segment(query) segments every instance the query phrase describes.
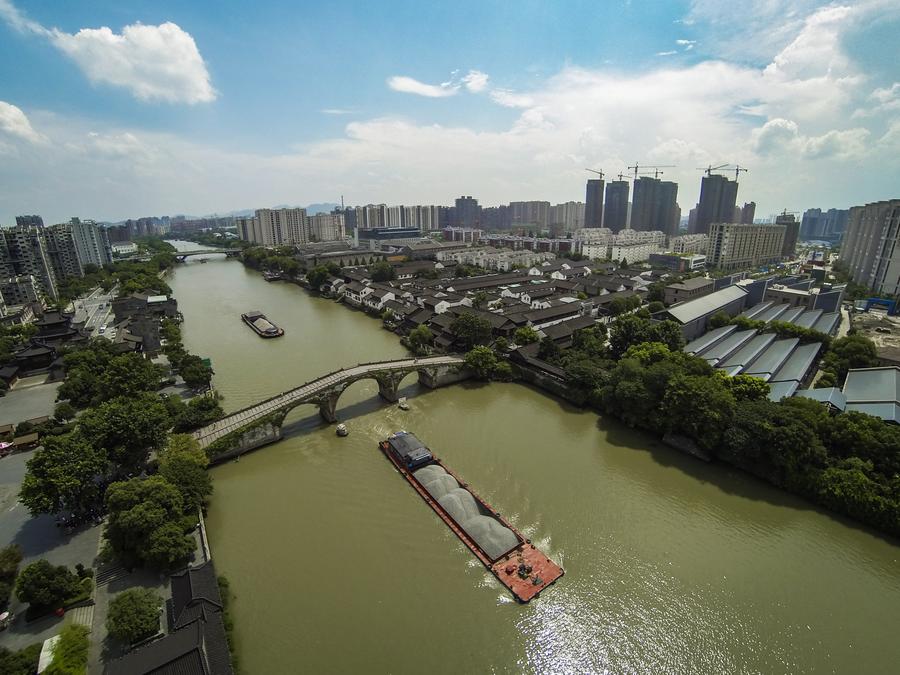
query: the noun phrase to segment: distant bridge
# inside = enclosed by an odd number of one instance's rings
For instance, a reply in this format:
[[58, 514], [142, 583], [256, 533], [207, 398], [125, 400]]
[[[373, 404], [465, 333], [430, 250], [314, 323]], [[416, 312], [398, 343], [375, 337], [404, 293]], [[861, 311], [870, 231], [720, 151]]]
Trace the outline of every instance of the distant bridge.
[[419, 373], [419, 382], [428, 388], [435, 388], [467, 378], [470, 374], [460, 368], [464, 363], [464, 357], [456, 355], [443, 355], [421, 358], [410, 358], [362, 364], [333, 372], [293, 389], [233, 413], [192, 433], [204, 450], [214, 444], [213, 460], [234, 456], [281, 438], [281, 425], [290, 410], [304, 404], [317, 404], [321, 417], [328, 423], [337, 422], [336, 407], [341, 394], [354, 382], [369, 379], [377, 381], [380, 396], [391, 403], [398, 400], [398, 386], [405, 376], [412, 372]]
[[178, 251], [173, 254], [177, 262], [184, 262], [187, 257], [194, 256], [212, 254], [224, 254], [228, 257], [236, 257], [241, 254], [241, 250], [237, 249], [204, 249], [200, 250]]

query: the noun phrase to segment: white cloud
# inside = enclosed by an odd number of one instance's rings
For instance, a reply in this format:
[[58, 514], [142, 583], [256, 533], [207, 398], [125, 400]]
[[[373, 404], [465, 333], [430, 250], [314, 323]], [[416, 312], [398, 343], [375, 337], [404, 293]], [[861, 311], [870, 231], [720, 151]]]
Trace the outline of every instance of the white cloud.
[[754, 150], [761, 155], [781, 154], [783, 156], [795, 153], [806, 159], [825, 159], [829, 158], [850, 159], [864, 156], [868, 150], [867, 141], [871, 132], [863, 128], [855, 128], [843, 130], [832, 129], [818, 136], [806, 136], [800, 133], [799, 126], [792, 120], [777, 118], [767, 122], [761, 127], [752, 132]]
[[473, 93], [479, 93], [487, 89], [489, 77], [486, 73], [476, 70], [470, 70], [462, 79], [462, 81], [468, 90]]
[[37, 144], [46, 143], [46, 138], [41, 134], [34, 130], [28, 118], [22, 110], [16, 106], [0, 100], [0, 130], [13, 137]]
[[322, 114], [331, 115], [344, 115], [353, 114], [354, 111], [349, 109], [335, 108], [327, 108], [319, 110]]
[[656, 55], [659, 56], [668, 56], [673, 55], [678, 53], [677, 50], [671, 50], [669, 51], [665, 51], [657, 52]]
[[453, 96], [459, 91], [459, 86], [446, 82], [439, 85], [433, 85], [422, 82], [407, 76], [393, 76], [387, 79], [388, 86], [393, 90], [404, 93], [408, 93], [431, 98], [440, 98]]
[[495, 89], [490, 92], [490, 98], [501, 106], [513, 108], [526, 108], [533, 105], [533, 100], [530, 96], [503, 89]]
[[442, 98], [454, 96], [464, 87], [471, 93], [480, 93], [486, 91], [488, 87], [489, 77], [487, 73], [474, 69], [468, 71], [466, 75], [458, 78], [458, 71], [452, 71], [450, 80], [436, 85], [428, 84], [407, 76], [393, 76], [387, 79], [387, 83], [390, 88], [396, 91], [418, 95], [431, 98]]
[[24, 17], [20, 11], [7, 0], [0, 0], [0, 15], [12, 26], [22, 32], [29, 32], [46, 38], [77, 65], [91, 82], [125, 88], [136, 98], [143, 101], [158, 101], [193, 104], [213, 101], [218, 97], [205, 63], [192, 36], [176, 24], [168, 22], [155, 26], [137, 23], [125, 26], [119, 34], [106, 27], [84, 28], [73, 34], [55, 29], [48, 29]]

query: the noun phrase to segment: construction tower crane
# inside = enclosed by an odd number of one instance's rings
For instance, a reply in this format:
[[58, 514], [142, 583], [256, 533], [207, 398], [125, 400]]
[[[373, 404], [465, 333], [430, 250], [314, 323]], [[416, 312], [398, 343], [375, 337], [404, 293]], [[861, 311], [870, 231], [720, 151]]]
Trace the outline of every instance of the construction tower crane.
[[634, 171], [634, 177], [636, 180], [639, 175], [639, 168], [652, 169], [671, 168], [675, 168], [675, 165], [652, 165], [641, 167], [636, 161], [636, 164], [632, 166], [628, 166], [627, 169]]
[[713, 171], [717, 171], [725, 168], [729, 166], [728, 163], [713, 167], [711, 164], [707, 167], [698, 167], [695, 169], [703, 171], [709, 176], [711, 176]]
[[735, 172], [735, 182], [737, 182], [739, 175], [740, 172], [747, 172], [750, 170], [748, 169], [739, 165], [736, 165], [732, 168]]
[[585, 168], [586, 171], [597, 174], [599, 176], [600, 180], [602, 180], [605, 174], [602, 170], [596, 170], [588, 168]]

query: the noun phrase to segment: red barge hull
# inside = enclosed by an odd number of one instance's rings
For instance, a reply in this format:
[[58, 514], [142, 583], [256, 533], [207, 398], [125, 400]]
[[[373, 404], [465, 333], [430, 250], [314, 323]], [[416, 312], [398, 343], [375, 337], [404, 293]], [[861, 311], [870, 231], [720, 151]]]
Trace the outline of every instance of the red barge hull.
[[380, 441], [379, 447], [388, 459], [418, 494], [470, 550], [475, 556], [519, 602], [526, 603], [539, 596], [542, 591], [553, 584], [564, 575], [564, 570], [530, 542], [511, 524], [482, 499], [457, 475], [436, 457], [430, 462], [440, 466], [471, 494], [478, 504], [493, 517], [514, 533], [519, 543], [499, 557], [492, 560], [416, 478], [411, 470], [395, 457], [387, 441]]

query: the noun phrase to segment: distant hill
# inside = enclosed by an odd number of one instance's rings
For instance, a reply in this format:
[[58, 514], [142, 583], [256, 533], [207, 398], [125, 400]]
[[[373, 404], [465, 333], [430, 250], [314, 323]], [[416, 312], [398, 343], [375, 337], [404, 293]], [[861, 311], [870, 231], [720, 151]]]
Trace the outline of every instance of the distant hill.
[[307, 213], [309, 215], [313, 215], [319, 213], [329, 213], [334, 209], [340, 207], [340, 204], [336, 203], [314, 203], [316, 204], [311, 204], [306, 207]]

